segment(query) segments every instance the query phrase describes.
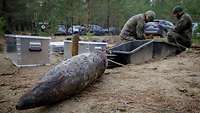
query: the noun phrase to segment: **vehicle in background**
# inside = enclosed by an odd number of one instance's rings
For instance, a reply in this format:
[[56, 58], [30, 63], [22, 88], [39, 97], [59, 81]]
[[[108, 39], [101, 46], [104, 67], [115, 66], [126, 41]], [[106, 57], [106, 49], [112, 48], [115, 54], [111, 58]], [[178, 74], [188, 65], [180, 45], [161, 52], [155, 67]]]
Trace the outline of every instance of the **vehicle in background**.
[[195, 22], [193, 23], [192, 24], [192, 31], [194, 32], [196, 29], [197, 31], [198, 25], [199, 24]]
[[86, 28], [83, 26], [79, 25], [75, 25], [73, 26], [68, 29], [68, 33], [71, 35], [76, 33], [80, 33], [78, 34], [82, 35], [86, 34]]
[[89, 33], [92, 33], [97, 36], [101, 36], [105, 34], [105, 32], [103, 28], [104, 27], [102, 27], [98, 25], [89, 25], [89, 31], [88, 29]]
[[105, 34], [118, 35], [119, 35], [120, 31], [120, 30], [114, 27], [109, 27], [109, 30], [108, 28], [104, 29]]
[[57, 26], [57, 30], [55, 34], [53, 35], [67, 35], [68, 33], [67, 34], [67, 30], [65, 26], [66, 25], [61, 24]]
[[193, 24], [192, 22], [192, 32], [194, 33], [198, 28], [198, 23], [194, 22]]
[[174, 29], [175, 25], [174, 27], [174, 24], [168, 21], [164, 20], [156, 20], [153, 22], [149, 22], [145, 24], [145, 29], [144, 31], [146, 35], [150, 35], [157, 36], [166, 37], [168, 32]]
[[108, 29], [104, 29], [104, 28], [98, 25], [92, 24], [90, 24], [87, 28], [86, 26], [88, 25], [83, 26], [79, 25], [74, 25], [74, 26], [69, 28], [68, 31], [69, 34], [71, 35], [77, 33], [79, 33], [81, 35], [86, 35], [88, 33], [92, 33], [93, 35], [100, 36], [105, 35], [105, 33], [108, 33], [114, 34], [112, 35], [120, 33], [119, 32], [119, 30], [115, 29], [117, 28], [111, 27], [109, 28], [109, 33], [108, 31]]
[[193, 24], [192, 22], [192, 34], [196, 36], [200, 37], [200, 27], [198, 23], [194, 22]]
[[164, 30], [168, 32], [174, 29], [175, 27], [175, 26], [172, 22], [165, 20], [155, 20], [155, 22], [159, 22], [159, 23], [164, 29]]
[[145, 24], [144, 33], [147, 35], [160, 36], [164, 37], [165, 35], [166, 37], [166, 33], [162, 27], [162, 26], [159, 25], [158, 22], [149, 22]]

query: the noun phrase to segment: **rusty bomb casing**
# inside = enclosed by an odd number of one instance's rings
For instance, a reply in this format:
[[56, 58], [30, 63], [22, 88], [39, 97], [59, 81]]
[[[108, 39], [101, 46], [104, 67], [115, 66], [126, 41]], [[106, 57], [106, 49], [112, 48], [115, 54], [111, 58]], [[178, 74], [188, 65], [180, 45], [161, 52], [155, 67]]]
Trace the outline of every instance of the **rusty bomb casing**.
[[48, 105], [50, 105], [68, 98], [79, 92], [85, 88], [96, 79], [103, 74], [106, 68], [107, 64], [107, 60], [106, 55], [102, 52], [97, 52], [93, 53], [86, 53], [75, 56], [70, 59], [66, 60], [63, 61], [48, 71], [33, 88], [23, 95], [19, 100], [16, 106], [16, 109], [20, 110], [33, 108]]

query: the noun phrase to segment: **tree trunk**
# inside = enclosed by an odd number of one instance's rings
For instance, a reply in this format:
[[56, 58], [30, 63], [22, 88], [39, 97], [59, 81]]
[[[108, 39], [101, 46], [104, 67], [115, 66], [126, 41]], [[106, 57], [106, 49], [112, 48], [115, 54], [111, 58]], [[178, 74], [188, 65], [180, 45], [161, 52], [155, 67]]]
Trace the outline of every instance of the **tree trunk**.
[[86, 2], [87, 16], [87, 26], [88, 28], [90, 23], [91, 17], [91, 1], [89, 0], [84, 1]]
[[107, 25], [106, 25], [108, 29], [108, 33], [109, 32], [110, 22], [110, 0], [107, 0]]

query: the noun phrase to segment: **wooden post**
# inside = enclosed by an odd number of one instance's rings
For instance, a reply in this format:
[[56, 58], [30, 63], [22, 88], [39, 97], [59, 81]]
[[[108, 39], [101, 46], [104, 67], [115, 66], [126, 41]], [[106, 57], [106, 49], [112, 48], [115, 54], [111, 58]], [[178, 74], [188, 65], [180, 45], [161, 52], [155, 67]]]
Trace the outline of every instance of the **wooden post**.
[[79, 41], [79, 34], [77, 33], [73, 36], [72, 43], [72, 56], [74, 56], [78, 55]]

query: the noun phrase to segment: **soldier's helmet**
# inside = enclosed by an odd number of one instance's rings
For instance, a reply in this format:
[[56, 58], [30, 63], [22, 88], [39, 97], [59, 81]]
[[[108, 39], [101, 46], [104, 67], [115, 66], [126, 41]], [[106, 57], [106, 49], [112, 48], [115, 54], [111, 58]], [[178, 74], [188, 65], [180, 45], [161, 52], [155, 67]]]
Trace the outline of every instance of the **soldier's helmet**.
[[156, 15], [156, 13], [154, 11], [150, 10], [148, 11], [146, 11], [145, 14], [148, 18], [148, 21], [153, 21], [155, 19]]
[[178, 5], [179, 6], [175, 6], [172, 11], [173, 14], [175, 14], [183, 12], [183, 8], [182, 7]]

